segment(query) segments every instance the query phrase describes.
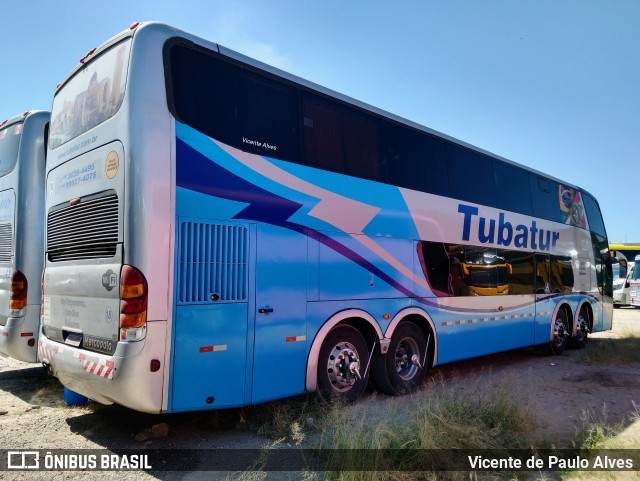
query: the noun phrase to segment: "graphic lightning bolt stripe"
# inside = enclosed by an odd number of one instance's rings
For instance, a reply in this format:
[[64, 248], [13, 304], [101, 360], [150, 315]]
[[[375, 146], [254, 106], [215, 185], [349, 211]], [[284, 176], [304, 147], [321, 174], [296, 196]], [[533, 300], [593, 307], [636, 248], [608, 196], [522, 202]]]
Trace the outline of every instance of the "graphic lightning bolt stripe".
[[307, 214], [330, 224], [348, 234], [359, 243], [373, 252], [403, 275], [422, 287], [430, 290], [428, 283], [423, 279], [415, 275], [413, 271], [406, 266], [372, 239], [363, 233], [364, 229], [382, 209], [346, 197], [313, 184], [295, 176], [257, 155], [248, 153], [212, 139], [216, 145], [248, 168], [279, 184], [318, 199], [318, 204]]
[[318, 204], [307, 214], [332, 225], [344, 232], [362, 233], [363, 230], [380, 211], [381, 209], [343, 196], [320, 187], [297, 177], [269, 162], [264, 158], [254, 154], [247, 153], [235, 148], [211, 139], [216, 145], [244, 165], [254, 171], [275, 182], [291, 189], [319, 199]]

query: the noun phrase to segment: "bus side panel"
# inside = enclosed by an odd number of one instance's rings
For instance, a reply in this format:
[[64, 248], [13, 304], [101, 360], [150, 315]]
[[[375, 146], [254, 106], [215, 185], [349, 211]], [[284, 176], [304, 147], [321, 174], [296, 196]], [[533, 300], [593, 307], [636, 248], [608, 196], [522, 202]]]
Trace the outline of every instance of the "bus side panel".
[[172, 353], [171, 392], [170, 410], [178, 411], [241, 406], [246, 404], [247, 340], [250, 331], [248, 314], [253, 260], [250, 247], [255, 241], [249, 225], [193, 218], [177, 218], [175, 282], [175, 311]]
[[515, 295], [511, 296], [492, 296], [480, 297], [470, 296], [420, 300], [416, 303], [434, 301], [439, 303], [439, 307], [428, 311], [434, 320], [438, 341], [438, 363], [444, 363], [532, 345], [534, 340], [535, 303], [532, 295]]
[[313, 339], [308, 339], [306, 302], [307, 298], [307, 237], [302, 232], [258, 224], [257, 240], [256, 291], [255, 320], [255, 343], [253, 361], [253, 385], [251, 403], [257, 403], [303, 393], [305, 389], [305, 378], [307, 346]]
[[172, 411], [199, 410], [240, 406], [244, 405], [247, 322], [247, 303], [214, 305], [178, 306], [175, 321], [175, 331], [172, 394]]
[[378, 237], [371, 238], [361, 234], [353, 235], [330, 232], [316, 234], [322, 245], [320, 245], [318, 276], [319, 300], [370, 299], [409, 297], [414, 297], [414, 284], [420, 281], [421, 272], [415, 275], [413, 271], [414, 255], [413, 240]]

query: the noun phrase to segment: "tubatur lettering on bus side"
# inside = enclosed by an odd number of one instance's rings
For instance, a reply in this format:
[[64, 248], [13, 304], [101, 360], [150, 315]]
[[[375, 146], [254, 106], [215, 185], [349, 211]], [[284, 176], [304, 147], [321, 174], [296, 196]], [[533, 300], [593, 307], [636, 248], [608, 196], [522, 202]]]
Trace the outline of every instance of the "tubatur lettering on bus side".
[[549, 251], [554, 248], [561, 234], [557, 231], [552, 231], [538, 227], [536, 221], [532, 220], [530, 225], [519, 224], [514, 227], [511, 223], [505, 220], [505, 213], [500, 213], [497, 220], [480, 216], [478, 208], [470, 205], [458, 204], [458, 212], [464, 215], [462, 241], [469, 241], [471, 237], [471, 222], [474, 217], [478, 216], [478, 225], [477, 240], [483, 244], [496, 244], [506, 246], [512, 245], [518, 248], [527, 248], [540, 251]]

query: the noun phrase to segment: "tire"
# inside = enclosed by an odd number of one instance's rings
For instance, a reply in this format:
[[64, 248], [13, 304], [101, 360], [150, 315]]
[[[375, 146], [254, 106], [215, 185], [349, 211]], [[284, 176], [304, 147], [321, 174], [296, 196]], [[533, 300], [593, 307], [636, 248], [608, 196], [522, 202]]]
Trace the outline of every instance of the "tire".
[[587, 313], [585, 309], [581, 309], [578, 319], [578, 325], [576, 331], [576, 335], [570, 338], [570, 342], [569, 347], [575, 349], [581, 349], [585, 347], [587, 343], [588, 337], [589, 328], [588, 317]]
[[415, 324], [411, 322], [402, 322], [398, 326], [392, 336], [387, 354], [383, 355], [377, 354], [373, 365], [372, 372], [375, 383], [380, 390], [388, 394], [397, 395], [413, 392], [418, 389], [428, 370], [429, 360], [426, 355], [427, 351], [427, 342], [421, 329]]
[[559, 309], [553, 322], [553, 326], [554, 338], [549, 342], [548, 349], [550, 354], [555, 355], [560, 355], [566, 350], [568, 343], [569, 330], [568, 329], [568, 321], [566, 313], [563, 309]]
[[325, 339], [319, 352], [317, 377], [318, 381], [318, 395], [327, 402], [338, 401], [355, 402], [366, 388], [369, 376], [367, 365], [369, 361], [369, 350], [363, 337], [358, 330], [350, 326], [340, 325], [331, 330]]

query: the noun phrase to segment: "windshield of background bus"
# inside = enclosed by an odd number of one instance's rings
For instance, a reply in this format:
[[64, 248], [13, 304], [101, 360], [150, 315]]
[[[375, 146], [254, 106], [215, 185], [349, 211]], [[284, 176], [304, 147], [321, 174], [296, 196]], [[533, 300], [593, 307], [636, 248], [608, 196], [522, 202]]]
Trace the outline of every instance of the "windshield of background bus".
[[61, 89], [55, 97], [52, 109], [50, 135], [50, 148], [55, 148], [85, 132], [113, 116], [121, 106], [125, 92], [126, 80], [126, 68], [129, 55], [130, 39], [109, 49], [74, 75]]
[[17, 160], [19, 144], [23, 127], [23, 123], [19, 123], [10, 126], [0, 131], [0, 176], [3, 176], [12, 171], [15, 165]]
[[640, 258], [639, 260], [636, 256], [635, 264], [633, 269], [633, 273], [631, 279], [635, 281], [640, 280]]

